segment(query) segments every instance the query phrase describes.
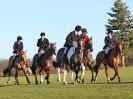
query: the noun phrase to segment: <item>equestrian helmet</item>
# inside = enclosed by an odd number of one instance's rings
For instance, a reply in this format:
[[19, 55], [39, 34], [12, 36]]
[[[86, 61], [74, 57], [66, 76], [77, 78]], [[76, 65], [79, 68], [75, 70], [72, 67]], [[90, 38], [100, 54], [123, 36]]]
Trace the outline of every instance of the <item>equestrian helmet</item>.
[[82, 29], [80, 25], [78, 25], [75, 27], [75, 31], [80, 31]]
[[43, 32], [41, 32], [40, 36], [45, 36], [45, 33]]
[[23, 37], [19, 36], [17, 38], [18, 42], [20, 40], [22, 40], [22, 38]]
[[113, 31], [109, 29], [107, 33], [108, 35], [109, 33], [113, 34]]
[[87, 35], [87, 30], [88, 29], [84, 28], [83, 27], [82, 32], [85, 32]]

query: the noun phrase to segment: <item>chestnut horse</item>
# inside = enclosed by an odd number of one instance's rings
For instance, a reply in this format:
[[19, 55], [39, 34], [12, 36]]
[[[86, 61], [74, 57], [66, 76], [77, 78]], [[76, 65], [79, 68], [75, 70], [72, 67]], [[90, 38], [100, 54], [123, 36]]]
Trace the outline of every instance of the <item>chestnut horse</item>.
[[55, 53], [56, 49], [56, 45], [55, 47], [56, 43], [51, 43], [50, 46], [50, 48], [44, 53], [39, 57], [41, 57], [39, 62], [37, 62], [38, 54], [36, 54], [33, 58], [33, 63], [31, 68], [33, 73], [35, 76], [35, 83], [38, 84], [37, 76], [38, 72], [39, 72], [41, 79], [42, 80], [40, 81], [41, 83], [43, 78], [42, 77], [42, 72], [43, 70], [46, 71], [47, 75], [45, 78], [47, 80], [47, 84], [50, 84], [49, 78], [51, 69], [53, 65], [53, 55], [57, 53]]
[[27, 66], [26, 59], [27, 55], [26, 57], [26, 51], [22, 51], [18, 56], [15, 61], [15, 66], [12, 67], [15, 67], [16, 71], [15, 72], [15, 80], [16, 80], [15, 84], [19, 85], [18, 76], [19, 69], [20, 70], [22, 70], [25, 75], [27, 82], [30, 83], [28, 76], [26, 72], [26, 67], [27, 69], [26, 64]]
[[[11, 72], [13, 68], [17, 68], [16, 67], [12, 65], [12, 63], [14, 59], [15, 56], [13, 55], [9, 57], [8, 65], [5, 69], [1, 71], [1, 74], [4, 78], [6, 75], [7, 74], [8, 74], [8, 78], [7, 83], [9, 83], [10, 82]], [[31, 71], [29, 66], [26, 66], [26, 73], [27, 75], [31, 74]]]
[[[123, 55], [122, 54], [122, 46], [123, 46], [121, 41], [117, 41], [115, 44], [114, 48], [112, 48], [109, 52], [109, 54], [108, 63], [106, 64], [103, 63], [105, 67], [105, 71], [108, 83], [110, 83], [110, 79], [111, 81], [114, 80], [114, 79], [117, 75], [118, 77], [119, 82], [121, 82], [121, 79], [119, 75], [118, 69], [120, 62], [119, 56]], [[103, 51], [102, 51], [98, 53], [96, 57], [96, 64], [93, 68], [96, 73], [95, 80], [97, 79], [97, 75], [98, 75], [99, 68], [101, 64], [104, 60], [104, 56], [105, 52]], [[111, 78], [109, 78], [108, 73], [108, 66], [112, 67], [114, 69], [115, 73], [113, 77]]]

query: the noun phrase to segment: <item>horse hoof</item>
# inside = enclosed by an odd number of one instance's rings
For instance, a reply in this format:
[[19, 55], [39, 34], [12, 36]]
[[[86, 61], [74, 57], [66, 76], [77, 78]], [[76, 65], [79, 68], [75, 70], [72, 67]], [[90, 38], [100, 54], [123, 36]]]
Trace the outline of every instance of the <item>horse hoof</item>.
[[47, 83], [48, 84], [50, 84], [49, 80]]
[[82, 79], [82, 84], [84, 84], [84, 79]]
[[64, 82], [65, 85], [67, 85], [67, 82]]
[[60, 81], [61, 80], [57, 79], [57, 82], [60, 83]]
[[46, 80], [49, 78], [46, 76], [45, 79]]
[[7, 85], [8, 84], [11, 82], [7, 81]]
[[110, 81], [114, 80], [112, 79], [114, 78], [110, 78]]
[[74, 85], [77, 85], [78, 82], [76, 81], [75, 80]]
[[37, 85], [40, 83], [36, 82], [36, 86]]

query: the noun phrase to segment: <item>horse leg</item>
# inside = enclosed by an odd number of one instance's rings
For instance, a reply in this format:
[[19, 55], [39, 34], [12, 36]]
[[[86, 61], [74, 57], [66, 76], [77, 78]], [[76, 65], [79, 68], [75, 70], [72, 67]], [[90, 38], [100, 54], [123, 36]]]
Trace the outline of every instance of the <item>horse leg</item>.
[[19, 71], [20, 70], [16, 69], [15, 76], [15, 84], [18, 85], [19, 85], [18, 77], [18, 73]]
[[117, 74], [116, 72], [116, 68], [114, 66], [113, 70], [114, 68], [115, 73], [113, 77], [109, 79], [112, 80], [110, 81], [114, 80]]
[[96, 74], [94, 78], [94, 82], [96, 82], [97, 78], [97, 77], [99, 70], [100, 65], [95, 65], [93, 68], [93, 70]]
[[71, 83], [74, 83], [73, 78], [73, 70], [70, 69], [70, 71]]
[[108, 65], [105, 65], [105, 70], [106, 76], [108, 83], [110, 83], [110, 79], [108, 75]]
[[116, 73], [118, 77], [119, 82], [121, 82], [121, 79], [118, 72], [118, 67], [116, 67]]
[[75, 70], [76, 75], [75, 79], [75, 83], [73, 84], [75, 84], [79, 83], [79, 79], [78, 75], [80, 68], [76, 67]]
[[37, 75], [37, 70], [35, 70], [35, 80], [36, 86], [38, 84]]
[[30, 84], [30, 82], [28, 76], [26, 72], [26, 69], [24, 68], [22, 68], [24, 74], [26, 78], [28, 84]]
[[50, 84], [49, 78], [50, 74], [50, 71], [47, 71], [47, 76], [44, 78], [47, 80], [47, 84]]
[[92, 65], [88, 65], [89, 68], [92, 74], [91, 83], [95, 82], [94, 81], [94, 77]]
[[8, 85], [10, 83], [10, 79], [11, 73], [12, 68], [10, 67], [9, 66], [9, 71], [7, 83]]
[[60, 70], [59, 66], [57, 69], [57, 82], [59, 82], [60, 84], [61, 79]]
[[82, 80], [82, 85], [84, 82], [84, 76], [85, 70], [85, 66], [83, 65], [81, 69], [81, 73], [80, 80]]
[[42, 67], [39, 71], [40, 79], [40, 83], [43, 83], [43, 80], [42, 69], [43, 71]]
[[67, 86], [66, 77], [67, 71], [68, 70], [64, 69], [64, 84], [66, 84]]

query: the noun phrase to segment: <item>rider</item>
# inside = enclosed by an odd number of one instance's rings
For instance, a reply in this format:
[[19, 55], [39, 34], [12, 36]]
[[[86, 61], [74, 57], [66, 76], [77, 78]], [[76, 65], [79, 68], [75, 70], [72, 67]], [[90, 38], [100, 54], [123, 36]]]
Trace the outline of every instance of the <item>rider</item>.
[[68, 50], [72, 47], [74, 47], [72, 46], [76, 43], [78, 43], [79, 37], [79, 33], [81, 30], [82, 29], [81, 26], [77, 25], [75, 28], [75, 30], [69, 33], [66, 38], [66, 43], [65, 41], [64, 47], [65, 49], [63, 54], [65, 54], [63, 55], [67, 54]]
[[87, 43], [88, 38], [87, 33], [87, 29], [85, 28], [82, 29], [82, 35], [81, 33], [80, 37], [83, 42], [83, 46], [85, 46]]
[[107, 35], [109, 35], [105, 37], [104, 41], [105, 43], [105, 47], [104, 45], [103, 49], [105, 52], [104, 58], [104, 62], [107, 63], [108, 61], [108, 55], [109, 57], [108, 53], [111, 48], [113, 48], [116, 41], [117, 40], [115, 36], [114, 38], [113, 34], [112, 36], [113, 32], [112, 30], [108, 30], [108, 31]]
[[21, 51], [23, 51], [23, 41], [21, 40], [23, 40], [21, 36], [18, 36], [17, 38], [17, 42], [16, 40], [13, 46], [13, 48], [14, 52], [13, 50], [14, 56], [13, 54], [14, 58], [12, 64], [15, 65], [15, 61], [18, 56], [19, 58], [19, 53], [20, 55]]
[[40, 35], [41, 37], [42, 38], [38, 39], [37, 43], [37, 47], [39, 47], [38, 54], [39, 52], [39, 56], [41, 56], [41, 54], [47, 51], [49, 47], [49, 40], [45, 37], [45, 33], [43, 32], [42, 31]]

